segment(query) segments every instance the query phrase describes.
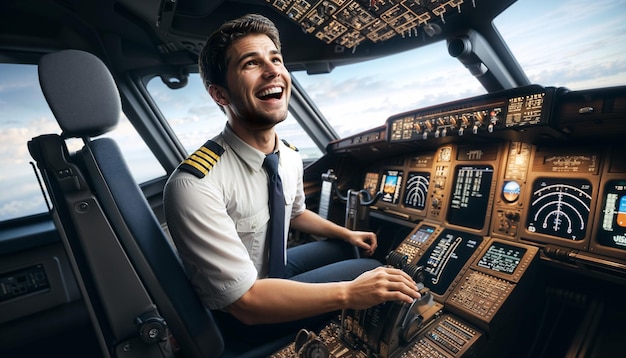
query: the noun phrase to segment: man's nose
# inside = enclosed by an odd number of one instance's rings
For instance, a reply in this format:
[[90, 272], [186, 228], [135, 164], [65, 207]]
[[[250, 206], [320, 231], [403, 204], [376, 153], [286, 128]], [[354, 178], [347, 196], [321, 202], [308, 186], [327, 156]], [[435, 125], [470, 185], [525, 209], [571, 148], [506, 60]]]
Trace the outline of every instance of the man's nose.
[[269, 79], [270, 78], [278, 77], [280, 76], [280, 72], [278, 68], [271, 62], [269, 62], [264, 64], [264, 76]]

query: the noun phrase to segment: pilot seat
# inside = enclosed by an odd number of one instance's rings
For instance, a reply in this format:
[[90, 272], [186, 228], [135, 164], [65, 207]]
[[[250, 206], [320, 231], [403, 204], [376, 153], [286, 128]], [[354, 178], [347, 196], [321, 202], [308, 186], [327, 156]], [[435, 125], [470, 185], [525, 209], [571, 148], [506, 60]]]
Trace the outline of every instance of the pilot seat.
[[[105, 64], [93, 54], [77, 50], [64, 50], [44, 55], [39, 64], [40, 83], [45, 97], [61, 129], [63, 134], [45, 134], [28, 141], [28, 148], [42, 176], [53, 205], [51, 212], [69, 257], [104, 357], [254, 357], [267, 356], [294, 338], [289, 337], [257, 347], [224, 346], [224, 338], [210, 312], [203, 306], [192, 287], [172, 244], [128, 169], [121, 151], [113, 139], [101, 136], [116, 127], [121, 111], [121, 100], [115, 81]], [[69, 152], [66, 141], [73, 138], [81, 139], [84, 145], [76, 152]]]

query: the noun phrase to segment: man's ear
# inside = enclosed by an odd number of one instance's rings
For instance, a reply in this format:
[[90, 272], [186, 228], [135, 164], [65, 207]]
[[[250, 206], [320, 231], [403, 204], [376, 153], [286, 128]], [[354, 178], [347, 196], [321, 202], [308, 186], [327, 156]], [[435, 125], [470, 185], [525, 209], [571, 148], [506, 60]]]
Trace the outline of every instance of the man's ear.
[[229, 101], [228, 96], [224, 88], [220, 86], [211, 84], [210, 86], [209, 84], [209, 93], [216, 103], [222, 106], [228, 105]]

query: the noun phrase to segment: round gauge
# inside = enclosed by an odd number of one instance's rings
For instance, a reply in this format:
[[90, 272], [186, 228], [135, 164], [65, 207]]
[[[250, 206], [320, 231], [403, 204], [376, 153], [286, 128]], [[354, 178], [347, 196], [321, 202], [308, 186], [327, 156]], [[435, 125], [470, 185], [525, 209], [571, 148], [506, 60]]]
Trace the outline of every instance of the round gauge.
[[404, 200], [404, 205], [411, 208], [422, 210], [425, 208], [428, 192], [430, 177], [430, 173], [424, 172], [409, 172], [405, 189]]
[[444, 147], [440, 149], [438, 159], [439, 162], [450, 162], [451, 158], [452, 151], [451, 147]]
[[307, 331], [306, 329], [301, 329], [296, 336], [294, 344], [294, 347], [299, 358], [326, 358], [330, 357], [330, 353], [324, 342], [321, 341], [319, 337], [317, 337], [315, 333]]
[[329, 350], [323, 342], [317, 339], [307, 342], [302, 349], [298, 352], [298, 356], [304, 358], [327, 358], [331, 356]]
[[520, 195], [520, 193], [521, 189], [519, 184], [515, 181], [509, 181], [504, 184], [502, 191], [502, 196], [504, 200], [510, 203], [517, 201]]
[[532, 195], [528, 214], [527, 231], [533, 233], [538, 233], [576, 241], [585, 239], [592, 200], [593, 189], [591, 183], [585, 179], [540, 178], [533, 185]]

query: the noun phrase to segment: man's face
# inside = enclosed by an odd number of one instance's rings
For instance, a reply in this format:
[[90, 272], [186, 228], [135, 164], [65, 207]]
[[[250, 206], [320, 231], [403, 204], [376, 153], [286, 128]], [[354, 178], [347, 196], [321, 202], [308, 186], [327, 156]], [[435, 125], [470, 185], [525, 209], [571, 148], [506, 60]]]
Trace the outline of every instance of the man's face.
[[225, 91], [227, 98], [227, 110], [231, 111], [234, 117], [247, 125], [261, 129], [267, 129], [282, 121], [287, 117], [291, 86], [290, 74], [284, 66], [282, 56], [270, 38], [261, 34], [251, 34], [236, 41], [227, 52], [227, 61], [228, 65], [226, 79], [228, 87]]

